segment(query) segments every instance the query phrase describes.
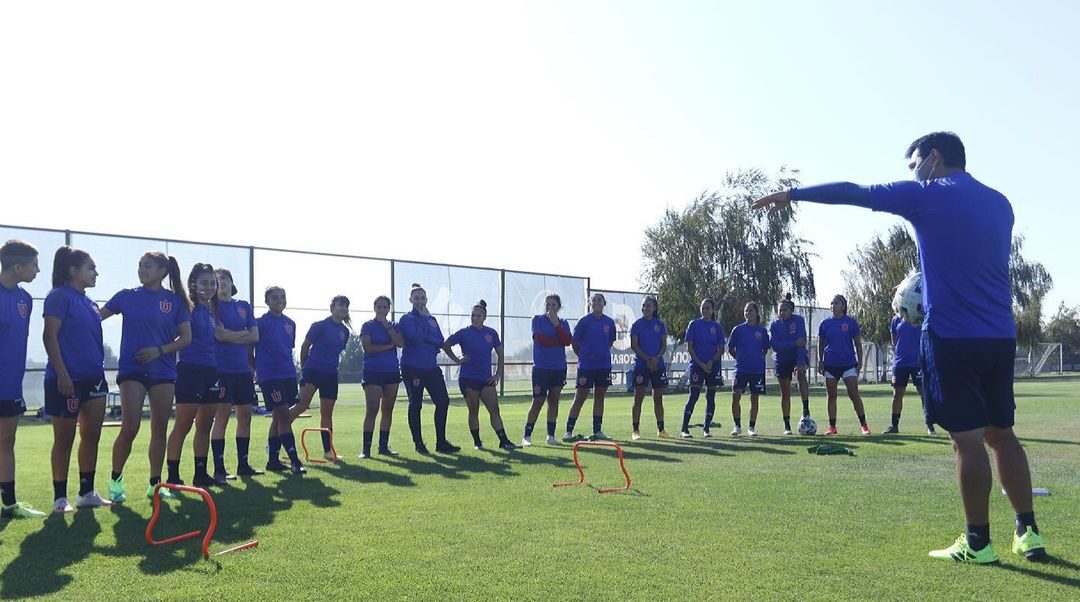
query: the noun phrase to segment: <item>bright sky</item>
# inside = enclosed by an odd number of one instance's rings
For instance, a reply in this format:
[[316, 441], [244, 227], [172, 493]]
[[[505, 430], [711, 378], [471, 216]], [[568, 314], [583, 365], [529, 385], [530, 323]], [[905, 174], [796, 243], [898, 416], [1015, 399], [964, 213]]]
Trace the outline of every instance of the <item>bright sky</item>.
[[[1011, 198], [1029, 258], [1044, 262], [1057, 282], [1045, 311], [1080, 298], [1074, 239], [1079, 212], [1062, 191], [1074, 186], [1058, 179], [1074, 170], [1080, 136], [1078, 6], [1068, 2], [598, 2], [496, 2], [9, 2], [0, 4], [0, 223], [284, 247], [592, 276], [594, 288], [637, 289], [642, 233], [667, 206], [682, 207], [699, 192], [719, 186], [726, 169], [799, 167], [806, 183], [841, 179], [867, 183], [908, 178], [902, 152], [913, 138], [937, 128], [957, 131], [968, 146], [968, 171]], [[841, 288], [847, 253], [895, 221], [857, 208], [803, 207], [800, 230], [816, 243], [819, 303]]]

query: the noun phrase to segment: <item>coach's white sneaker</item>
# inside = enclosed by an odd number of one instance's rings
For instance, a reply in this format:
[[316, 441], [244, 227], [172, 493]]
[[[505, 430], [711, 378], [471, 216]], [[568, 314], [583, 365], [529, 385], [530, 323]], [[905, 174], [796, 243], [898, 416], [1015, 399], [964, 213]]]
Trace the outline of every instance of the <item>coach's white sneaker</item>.
[[531, 436], [525, 436], [522, 438], [521, 445], [523, 447], [527, 447], [532, 446], [532, 443]]

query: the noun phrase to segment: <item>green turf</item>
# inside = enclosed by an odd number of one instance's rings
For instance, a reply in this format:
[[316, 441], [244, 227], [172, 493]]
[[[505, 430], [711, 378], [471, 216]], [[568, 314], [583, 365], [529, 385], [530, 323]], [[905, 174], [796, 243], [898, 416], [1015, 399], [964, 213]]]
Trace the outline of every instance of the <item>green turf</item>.
[[[997, 486], [992, 497], [992, 532], [1003, 561], [999, 566], [965, 566], [928, 560], [926, 551], [950, 544], [963, 528], [948, 439], [924, 435], [911, 402], [899, 438], [859, 437], [851, 405], [841, 401], [839, 442], [855, 448], [856, 456], [809, 456], [806, 447], [824, 438], [781, 437], [777, 396], [766, 397], [759, 423], [763, 437], [730, 439], [729, 393], [721, 395], [719, 438], [629, 442], [629, 398], [610, 399], [604, 430], [624, 443], [633, 491], [601, 495], [592, 487], [618, 484], [621, 477], [611, 452], [583, 452], [589, 486], [553, 488], [552, 482], [576, 479], [569, 446], [553, 449], [542, 444], [513, 453], [465, 450], [458, 456], [418, 457], [409, 446], [404, 403], [396, 411], [392, 445], [403, 454], [396, 459], [358, 460], [361, 409], [347, 404], [337, 414], [337, 445], [347, 460], [336, 466], [312, 468], [306, 477], [262, 476], [215, 494], [221, 518], [215, 550], [258, 538], [259, 548], [203, 562], [195, 540], [164, 547], [147, 547], [143, 537], [151, 506], [144, 498], [147, 428], [141, 432], [127, 470], [131, 501], [115, 510], [82, 511], [42, 521], [0, 521], [0, 598], [47, 596], [55, 599], [312, 600], [370, 599], [449, 600], [663, 600], [672, 599], [863, 600], [1077, 600], [1080, 596], [1080, 436], [1076, 419], [1078, 378], [1047, 378], [1018, 383], [1018, 431], [1029, 452], [1036, 486], [1049, 488], [1053, 497], [1036, 499], [1036, 510], [1054, 560], [1035, 565], [1008, 552], [1013, 514]], [[18, 430], [19, 498], [45, 509], [51, 505], [49, 425], [26, 419]], [[174, 534], [206, 521], [205, 507], [191, 498], [173, 504], [159, 525], [160, 534]], [[886, 387], [866, 387], [870, 426], [879, 433], [889, 414]], [[527, 405], [510, 399], [503, 407], [511, 435], [518, 440]], [[451, 409], [450, 435], [458, 445], [468, 443], [464, 409], [457, 401]], [[97, 486], [104, 491], [114, 430], [105, 431]], [[672, 395], [668, 405], [669, 429], [677, 430], [683, 396]], [[819, 419], [825, 414], [821, 391], [816, 391], [811, 405]], [[423, 413], [429, 445], [433, 443], [430, 405]], [[265, 461], [260, 438], [252, 445], [256, 463]], [[497, 441], [485, 422], [483, 437], [492, 448]], [[261, 438], [268, 420], [259, 417], [256, 428]], [[191, 456], [186, 449], [184, 473], [189, 477]], [[298, 421], [297, 426], [314, 426], [314, 418]]]

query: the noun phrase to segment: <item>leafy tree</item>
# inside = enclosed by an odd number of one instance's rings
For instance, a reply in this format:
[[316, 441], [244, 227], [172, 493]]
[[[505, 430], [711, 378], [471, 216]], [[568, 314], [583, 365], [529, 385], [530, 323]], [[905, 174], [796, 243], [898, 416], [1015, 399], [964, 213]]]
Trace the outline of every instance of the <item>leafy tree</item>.
[[339, 370], [339, 377], [341, 382], [356, 383], [362, 381], [363, 365], [364, 352], [359, 334], [352, 334], [349, 339], [340, 359]]
[[1072, 307], [1067, 307], [1062, 302], [1054, 316], [1047, 324], [1044, 333], [1048, 340], [1062, 343], [1062, 351], [1065, 363], [1075, 363], [1080, 360], [1080, 306]]
[[904, 225], [896, 224], [883, 236], [876, 237], [849, 255], [850, 269], [843, 271], [845, 294], [848, 300], [850, 312], [859, 323], [865, 340], [881, 345], [891, 345], [890, 323], [893, 315], [891, 304], [895, 288], [911, 271], [918, 269], [919, 256], [916, 243]]

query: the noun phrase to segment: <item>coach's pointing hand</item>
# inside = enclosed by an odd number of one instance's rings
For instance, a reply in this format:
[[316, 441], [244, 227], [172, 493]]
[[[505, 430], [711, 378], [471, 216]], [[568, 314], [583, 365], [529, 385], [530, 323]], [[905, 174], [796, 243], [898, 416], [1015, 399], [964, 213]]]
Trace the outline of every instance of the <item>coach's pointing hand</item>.
[[774, 213], [790, 205], [791, 201], [790, 196], [790, 191], [785, 190], [768, 195], [757, 200], [752, 203], [751, 209], [756, 210], [765, 208], [769, 209], [770, 213]]

